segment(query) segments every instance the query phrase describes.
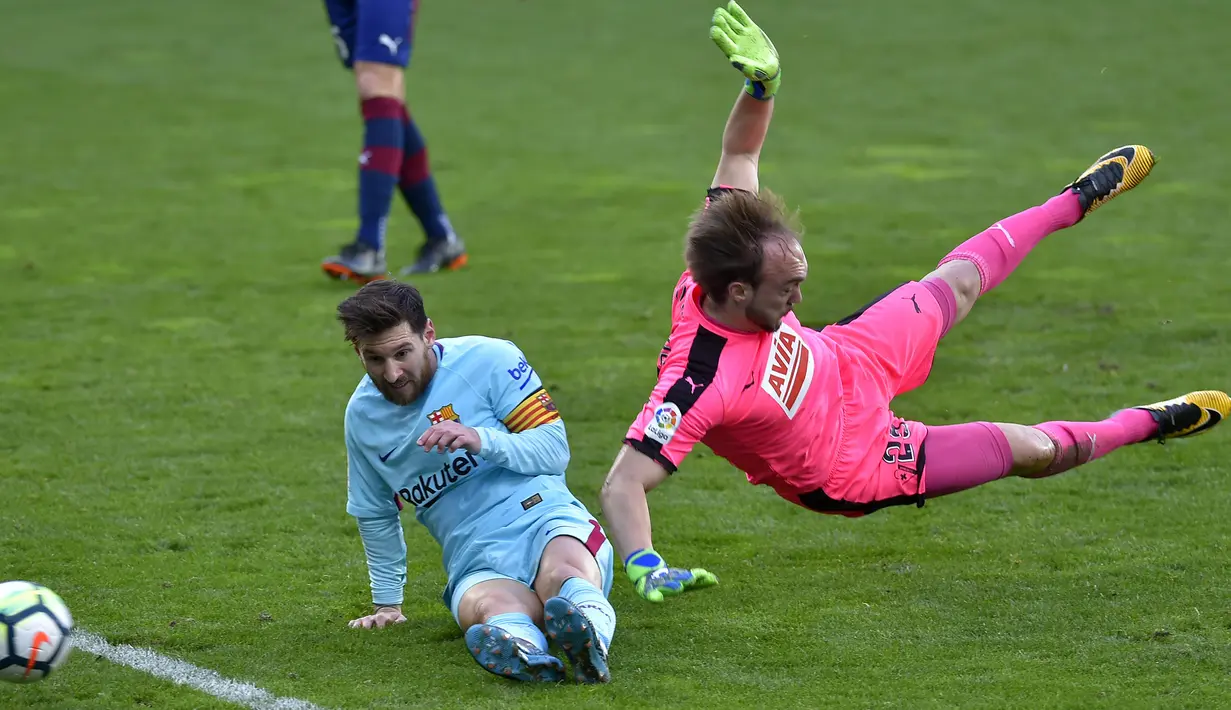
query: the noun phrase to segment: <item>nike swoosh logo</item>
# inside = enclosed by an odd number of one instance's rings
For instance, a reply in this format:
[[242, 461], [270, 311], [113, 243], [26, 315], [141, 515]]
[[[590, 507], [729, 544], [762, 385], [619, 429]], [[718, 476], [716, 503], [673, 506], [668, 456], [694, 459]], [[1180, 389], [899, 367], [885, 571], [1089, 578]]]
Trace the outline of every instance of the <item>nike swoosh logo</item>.
[[28, 661], [26, 669], [22, 679], [28, 678], [37, 664], [42, 644], [50, 644], [51, 640], [49, 636], [43, 631], [39, 631], [35, 633], [31, 646], [32, 652]]
[[1097, 446], [1097, 434], [1087, 432], [1087, 436], [1090, 444], [1090, 448], [1088, 456], [1084, 463], [1088, 463], [1094, 459], [1095, 453]]
[[1002, 232], [1005, 236], [1008, 243], [1012, 248], [1016, 248], [1016, 244], [1013, 238], [1006, 228], [1004, 228], [1002, 224], [998, 222], [992, 227]]
[[1218, 410], [1207, 408], [1203, 408], [1209, 418], [1203, 423], [1196, 427], [1190, 432], [1184, 436], [1191, 436], [1205, 431], [1217, 425], [1222, 419], [1222, 414]]
[[395, 447], [387, 453], [383, 455], [379, 456], [379, 458], [382, 463], [386, 462], [391, 455], [396, 451], [398, 447]]

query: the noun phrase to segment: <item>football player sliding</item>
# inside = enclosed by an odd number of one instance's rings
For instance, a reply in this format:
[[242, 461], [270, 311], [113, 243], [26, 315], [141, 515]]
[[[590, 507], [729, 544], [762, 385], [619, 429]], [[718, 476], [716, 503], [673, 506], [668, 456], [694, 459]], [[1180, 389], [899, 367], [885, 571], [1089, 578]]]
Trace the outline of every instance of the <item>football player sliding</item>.
[[351, 622], [353, 628], [378, 628], [407, 621], [401, 609], [406, 578], [407, 549], [399, 512], [407, 504], [442, 548], [447, 581], [442, 599], [464, 631], [467, 649], [483, 669], [511, 680], [551, 683], [563, 679], [563, 663], [550, 651], [549, 642], [563, 651], [571, 663], [575, 679], [586, 684], [610, 681], [607, 653], [615, 628], [615, 613], [607, 599], [613, 574], [613, 551], [599, 524], [567, 487], [564, 474], [571, 456], [563, 421], [537, 373], [513, 342], [478, 336], [438, 338], [417, 288], [388, 279], [367, 283], [338, 307], [339, 319], [366, 372], [347, 404], [344, 425], [348, 464], [347, 512], [356, 518], [368, 564], [373, 612]]

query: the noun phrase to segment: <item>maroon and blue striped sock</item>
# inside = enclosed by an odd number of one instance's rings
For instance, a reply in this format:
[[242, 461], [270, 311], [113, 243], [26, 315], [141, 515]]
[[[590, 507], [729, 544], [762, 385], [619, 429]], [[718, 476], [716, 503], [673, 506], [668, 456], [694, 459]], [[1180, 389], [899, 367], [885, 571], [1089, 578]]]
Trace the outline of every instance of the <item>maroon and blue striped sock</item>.
[[404, 156], [400, 171], [399, 188], [406, 203], [421, 224], [428, 241], [444, 240], [451, 237], [453, 232], [451, 225], [442, 207], [434, 180], [429, 169], [427, 149], [422, 135], [408, 112], [403, 106], [401, 117], [404, 140]]
[[358, 207], [360, 222], [356, 240], [377, 249], [383, 249], [385, 228], [395, 187], [402, 167], [404, 137], [401, 118], [404, 112], [402, 101], [391, 97], [376, 97], [363, 100], [361, 106], [364, 123], [364, 148], [360, 158]]

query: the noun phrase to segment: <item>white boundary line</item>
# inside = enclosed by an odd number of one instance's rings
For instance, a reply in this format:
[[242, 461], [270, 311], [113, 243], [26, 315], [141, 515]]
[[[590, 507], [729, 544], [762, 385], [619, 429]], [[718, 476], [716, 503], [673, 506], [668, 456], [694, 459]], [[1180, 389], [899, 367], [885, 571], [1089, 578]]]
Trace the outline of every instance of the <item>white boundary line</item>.
[[201, 668], [180, 660], [161, 655], [151, 650], [123, 644], [113, 645], [100, 635], [78, 629], [73, 631], [70, 638], [74, 648], [102, 657], [108, 660], [199, 691], [223, 700], [257, 710], [325, 710], [319, 706], [303, 700], [275, 696], [267, 691], [250, 684], [225, 678], [215, 671]]

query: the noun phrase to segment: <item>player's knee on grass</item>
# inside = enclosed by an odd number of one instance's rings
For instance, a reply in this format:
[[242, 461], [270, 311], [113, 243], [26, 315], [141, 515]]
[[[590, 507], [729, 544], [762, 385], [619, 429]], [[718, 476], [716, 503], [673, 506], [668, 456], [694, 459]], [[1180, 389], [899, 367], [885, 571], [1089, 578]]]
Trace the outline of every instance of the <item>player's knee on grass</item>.
[[941, 265], [927, 276], [924, 280], [935, 278], [943, 281], [948, 284], [954, 294], [955, 304], [955, 312], [954, 323], [959, 322], [969, 313], [981, 293], [982, 283], [978, 269], [972, 262], [961, 260], [954, 260]]
[[599, 589], [604, 589], [598, 564], [594, 557], [581, 541], [571, 536], [559, 536], [549, 542], [541, 559], [534, 585], [535, 591], [542, 603], [558, 595], [561, 588], [568, 579], [575, 577], [583, 579]]
[[1004, 433], [1011, 449], [1013, 461], [1011, 475], [1028, 478], [1042, 477], [1056, 458], [1056, 444], [1046, 433], [1034, 427], [1012, 424], [996, 424]]
[[356, 61], [353, 68], [358, 92], [360, 100], [379, 97], [391, 97], [400, 100], [404, 99], [404, 72], [401, 67], [374, 62]]
[[461, 629], [467, 629], [475, 624], [484, 623], [493, 616], [506, 613], [522, 613], [527, 615], [537, 624], [541, 625], [543, 616], [542, 603], [531, 589], [523, 584], [510, 579], [498, 579], [482, 582], [469, 589], [463, 596], [458, 607], [458, 619]]

